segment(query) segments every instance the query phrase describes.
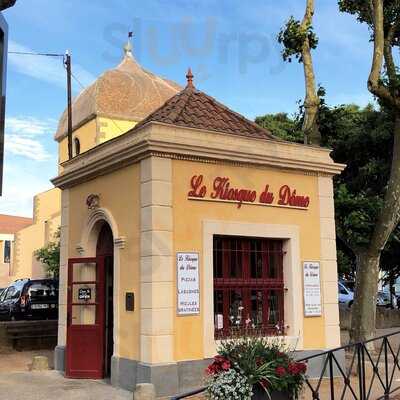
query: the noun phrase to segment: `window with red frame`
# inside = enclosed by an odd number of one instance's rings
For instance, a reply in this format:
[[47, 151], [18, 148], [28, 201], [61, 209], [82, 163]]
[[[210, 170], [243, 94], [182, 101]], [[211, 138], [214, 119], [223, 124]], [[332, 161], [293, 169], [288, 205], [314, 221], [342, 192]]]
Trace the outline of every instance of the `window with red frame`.
[[219, 339], [230, 336], [236, 332], [251, 332], [268, 335], [281, 334], [284, 326], [284, 312], [283, 253], [281, 240], [228, 236], [214, 236], [213, 247], [214, 295], [214, 316], [215, 338]]

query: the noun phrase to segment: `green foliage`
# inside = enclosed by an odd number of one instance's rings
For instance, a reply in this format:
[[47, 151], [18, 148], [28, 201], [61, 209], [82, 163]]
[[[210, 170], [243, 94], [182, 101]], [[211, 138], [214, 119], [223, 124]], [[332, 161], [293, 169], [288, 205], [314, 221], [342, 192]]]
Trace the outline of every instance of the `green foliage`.
[[[339, 9], [341, 12], [345, 12], [355, 16], [360, 23], [366, 23], [371, 29], [373, 25], [373, 18], [371, 10], [371, 0], [338, 0]], [[397, 0], [384, 0], [384, 26], [386, 33], [388, 28], [388, 27], [400, 18], [400, 2]], [[399, 44], [398, 40], [400, 32], [399, 28], [392, 44], [398, 46]]]
[[[347, 276], [351, 275], [355, 268], [355, 260], [354, 253], [351, 249], [367, 247], [369, 243], [378, 214], [383, 204], [386, 187], [390, 171], [393, 141], [393, 115], [385, 108], [375, 109], [371, 104], [363, 108], [353, 104], [328, 107], [323, 100], [319, 113], [319, 123], [323, 146], [333, 149], [331, 155], [335, 162], [347, 164], [345, 170], [338, 176], [334, 180], [335, 208], [338, 252], [338, 264], [340, 273]], [[276, 135], [284, 139], [297, 142], [294, 132], [301, 123], [301, 115], [290, 118], [285, 114], [279, 113], [256, 118], [256, 122], [269, 129]], [[381, 268], [386, 270], [395, 268], [400, 273], [399, 261], [400, 257], [400, 231], [398, 227], [391, 237], [382, 255]]]
[[338, 272], [339, 276], [347, 280], [353, 281], [355, 277], [354, 273], [356, 266], [354, 255], [339, 239], [336, 244], [337, 244], [337, 258]]
[[251, 336], [222, 341], [218, 349], [219, 355], [230, 362], [232, 367], [246, 376], [250, 384], [255, 385], [260, 385], [268, 393], [275, 391], [287, 392], [295, 397], [300, 393], [304, 380], [304, 375], [306, 371], [306, 365], [295, 361], [290, 352], [281, 339], [277, 338], [275, 339]]
[[255, 122], [264, 128], [268, 129], [271, 133], [278, 137], [291, 142], [303, 143], [304, 139], [304, 135], [301, 129], [301, 124], [298, 119], [289, 117], [287, 113], [279, 113], [275, 114], [267, 114], [263, 116], [256, 117]]
[[[383, 25], [383, 29], [385, 42], [391, 47], [400, 47], [400, 1], [396, 0], [383, 0], [383, 7], [384, 16]], [[338, 0], [339, 9], [342, 12], [348, 13], [356, 17], [358, 22], [367, 24], [371, 32], [371, 41], [375, 40], [373, 34], [374, 30], [372, 9], [372, 0]], [[386, 57], [385, 58], [385, 68], [386, 68], [381, 77], [381, 83], [388, 88], [395, 97], [399, 97], [400, 93], [400, 76], [398, 68], [394, 65], [388, 68]], [[389, 43], [389, 33], [392, 27], [394, 30], [394, 34]], [[388, 106], [383, 99], [378, 99], [378, 100], [382, 106]]]
[[291, 16], [279, 33], [278, 36], [278, 42], [283, 45], [282, 56], [285, 61], [291, 62], [293, 57], [297, 59], [300, 62], [302, 62], [302, 49], [305, 41], [308, 39], [310, 49], [315, 49], [318, 44], [318, 39], [316, 35], [313, 30], [313, 28], [310, 24], [304, 27], [303, 28], [300, 21]]
[[59, 227], [54, 236], [54, 240], [49, 242], [44, 246], [34, 252], [36, 260], [40, 262], [45, 265], [47, 275], [50, 277], [55, 277], [56, 279], [59, 275], [60, 253], [60, 229]]
[[376, 220], [382, 206], [387, 182], [390, 172], [393, 124], [391, 114], [383, 110], [375, 110], [371, 105], [362, 109], [354, 105], [343, 105], [331, 108], [324, 106], [320, 112], [320, 126], [323, 144], [333, 149], [331, 156], [337, 162], [347, 164], [346, 168], [339, 176], [335, 177], [335, 202], [337, 233], [339, 237], [353, 248], [363, 248], [368, 246]]
[[248, 379], [252, 386], [253, 385], [261, 381], [265, 381], [269, 383], [274, 379], [275, 375], [274, 371], [275, 371], [273, 360], [276, 355], [277, 354], [282, 352], [282, 348], [280, 345], [267, 343], [266, 338], [256, 337], [245, 337], [243, 338], [234, 338], [236, 339], [222, 341], [218, 349], [218, 353], [227, 359], [232, 363], [233, 367], [241, 371]]

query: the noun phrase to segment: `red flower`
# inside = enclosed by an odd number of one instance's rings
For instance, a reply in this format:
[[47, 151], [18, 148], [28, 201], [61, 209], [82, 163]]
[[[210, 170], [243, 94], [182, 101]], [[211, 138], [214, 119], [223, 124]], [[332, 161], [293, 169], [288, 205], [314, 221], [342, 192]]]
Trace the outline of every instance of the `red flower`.
[[289, 364], [288, 368], [288, 372], [292, 375], [303, 374], [306, 372], [307, 367], [305, 363], [298, 362], [294, 362], [294, 363]]
[[212, 364], [210, 364], [206, 370], [207, 375], [212, 375], [217, 374], [223, 371], [227, 371], [231, 368], [231, 364], [229, 360], [222, 356], [219, 355], [214, 357], [214, 360]]
[[276, 367], [275, 371], [278, 376], [281, 377], [285, 376], [287, 374], [286, 370], [283, 366], [279, 366], [277, 367]]

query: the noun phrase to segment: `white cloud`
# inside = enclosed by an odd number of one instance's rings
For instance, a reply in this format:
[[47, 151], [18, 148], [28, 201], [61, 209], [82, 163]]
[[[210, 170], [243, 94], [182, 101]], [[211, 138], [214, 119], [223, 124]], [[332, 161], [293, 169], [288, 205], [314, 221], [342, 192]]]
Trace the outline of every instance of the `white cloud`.
[[5, 142], [5, 151], [12, 154], [17, 155], [24, 157], [29, 158], [36, 161], [44, 161], [48, 160], [52, 158], [51, 153], [47, 152], [43, 145], [37, 140], [32, 139], [15, 135], [7, 135]]
[[33, 196], [38, 193], [50, 189], [52, 186], [48, 179], [56, 174], [52, 169], [47, 169], [39, 170], [35, 167], [37, 163], [27, 160], [24, 162], [12, 160], [6, 158], [4, 177], [3, 194], [0, 198], [0, 213], [4, 213], [13, 215], [32, 216], [33, 204]]
[[6, 119], [5, 128], [8, 133], [13, 134], [19, 134], [25, 136], [37, 136], [45, 134], [55, 130], [57, 124], [57, 120], [48, 118], [46, 119], [40, 119], [33, 117], [28, 116], [24, 117], [7, 117]]
[[32, 200], [34, 195], [47, 189], [51, 188], [50, 178], [56, 175], [57, 165], [57, 156], [56, 152], [49, 151], [45, 143], [52, 136], [56, 126], [56, 120], [49, 118], [40, 119], [30, 116], [9, 116], [6, 120], [4, 177], [3, 188], [3, 194], [0, 198], [0, 213], [29, 216], [32, 214]]
[[[53, 57], [37, 56], [14, 54], [10, 53], [8, 56], [8, 63], [20, 73], [39, 80], [62, 87], [66, 87], [66, 75], [62, 57]], [[77, 63], [73, 63], [73, 73], [85, 87], [95, 80], [94, 76]], [[26, 52], [30, 53], [35, 51], [25, 46], [14, 41], [10, 40], [9, 43], [9, 51], [18, 52]], [[74, 82], [75, 88], [80, 91], [81, 89], [76, 82]]]
[[6, 154], [18, 155], [36, 161], [45, 161], [54, 157], [45, 149], [42, 141], [51, 136], [55, 130], [56, 125], [56, 121], [52, 119], [38, 119], [34, 117], [27, 116], [25, 117], [20, 116], [18, 117], [7, 117], [6, 119], [5, 150]]

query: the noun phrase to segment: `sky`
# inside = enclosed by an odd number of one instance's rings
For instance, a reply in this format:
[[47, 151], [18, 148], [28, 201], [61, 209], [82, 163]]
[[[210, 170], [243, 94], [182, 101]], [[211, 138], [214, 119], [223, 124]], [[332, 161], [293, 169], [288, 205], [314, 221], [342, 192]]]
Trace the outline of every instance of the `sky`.
[[[72, 55], [73, 73], [80, 83], [74, 82], [74, 95], [92, 82], [104, 71], [117, 65], [122, 57], [122, 49], [129, 31], [133, 31], [133, 53], [138, 62], [148, 70], [184, 85], [187, 68], [192, 67], [196, 87], [214, 97], [229, 107], [251, 119], [267, 113], [283, 112], [292, 113], [296, 111], [296, 102], [304, 97], [304, 82], [302, 65], [295, 62], [283, 63], [276, 37], [283, 23], [292, 15], [299, 19], [303, 16], [305, 0], [254, 0], [247, 2], [236, 0], [148, 0], [144, 1], [124, 0], [17, 0], [16, 5], [3, 13], [9, 25], [9, 51], [63, 53], [68, 49]], [[28, 216], [32, 216], [32, 199], [35, 194], [53, 187], [49, 179], [57, 175], [57, 145], [53, 138], [60, 117], [66, 105], [65, 71], [60, 58], [38, 57], [9, 54], [8, 63], [4, 175], [3, 195], [0, 199], [0, 213]], [[364, 106], [373, 100], [366, 88], [372, 53], [368, 30], [349, 15], [339, 13], [336, 0], [317, 0], [314, 27], [319, 39], [319, 46], [313, 53], [317, 82], [326, 88], [328, 105], [355, 103]]]

